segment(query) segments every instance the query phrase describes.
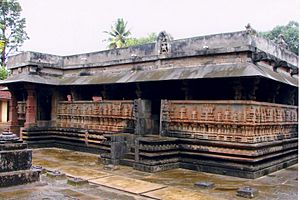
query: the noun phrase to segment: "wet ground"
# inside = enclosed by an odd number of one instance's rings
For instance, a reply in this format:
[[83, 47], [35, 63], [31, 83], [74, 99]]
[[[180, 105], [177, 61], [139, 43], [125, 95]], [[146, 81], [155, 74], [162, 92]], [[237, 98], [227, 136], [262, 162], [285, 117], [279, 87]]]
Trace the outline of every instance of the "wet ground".
[[[43, 174], [40, 182], [26, 185], [0, 189], [0, 199], [42, 199], [46, 200], [51, 199], [81, 199], [85, 200], [102, 199], [112, 200], [117, 199], [127, 200], [134, 199], [165, 199], [169, 200], [176, 199], [194, 200], [225, 199], [234, 199], [241, 200], [246, 198], [236, 196], [237, 189], [246, 186], [250, 186], [259, 190], [259, 194], [255, 199], [259, 200], [272, 199], [288, 200], [297, 199], [298, 173], [298, 164], [288, 168], [254, 180], [204, 173], [181, 169], [172, 170], [156, 173], [147, 173], [134, 170], [130, 167], [120, 166], [115, 170], [105, 168], [98, 160], [97, 155], [54, 148], [46, 149], [37, 149], [33, 150], [33, 165], [39, 165], [51, 171], [58, 170], [65, 173], [69, 177], [78, 177], [86, 180], [90, 183], [80, 186], [67, 185], [67, 178], [60, 180], [50, 178]], [[194, 183], [199, 181], [207, 181], [216, 183], [214, 189], [202, 189], [194, 186]]]

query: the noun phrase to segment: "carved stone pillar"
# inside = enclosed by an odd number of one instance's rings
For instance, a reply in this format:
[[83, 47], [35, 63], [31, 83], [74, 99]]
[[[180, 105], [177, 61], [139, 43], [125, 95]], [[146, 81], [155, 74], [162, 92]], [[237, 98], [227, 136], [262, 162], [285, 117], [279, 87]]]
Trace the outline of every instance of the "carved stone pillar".
[[136, 99], [135, 101], [134, 99], [134, 108], [135, 124], [135, 131], [134, 129], [135, 135], [144, 135], [151, 134], [153, 129], [153, 125], [151, 117], [151, 101], [147, 100]]
[[295, 101], [296, 98], [294, 97], [298, 96], [297, 93], [297, 89], [295, 88], [289, 88], [285, 87], [287, 88], [279, 88], [281, 89], [280, 92], [278, 92], [277, 102], [275, 103], [279, 103], [291, 105], [295, 105], [297, 101]]
[[32, 127], [36, 126], [36, 112], [37, 110], [36, 105], [37, 107], [36, 99], [36, 95], [35, 88], [32, 86], [28, 86], [30, 85], [26, 86], [25, 87], [27, 91], [26, 111], [25, 119], [26, 119], [24, 126], [26, 128]]
[[251, 100], [255, 100], [257, 99], [256, 92], [257, 91], [259, 87], [260, 79], [258, 78], [254, 78], [253, 81], [252, 81], [249, 83], [248, 84], [247, 90], [248, 98], [246, 99]]
[[56, 88], [54, 88], [50, 91], [52, 92], [51, 109], [51, 125], [54, 126], [56, 125], [57, 116], [58, 108], [57, 110], [59, 96], [58, 92]]
[[108, 99], [108, 97], [107, 86], [103, 85], [103, 88], [101, 92], [102, 97], [104, 100]]
[[72, 100], [75, 101], [80, 99], [78, 95], [78, 94], [77, 90], [79, 90], [74, 87], [71, 87], [71, 92], [70, 90]]
[[183, 91], [185, 100], [192, 100], [191, 92], [189, 87], [189, 83], [186, 81], [182, 81], [182, 86], [181, 90]]
[[234, 96], [234, 100], [242, 100], [243, 87], [241, 82], [239, 78], [237, 81], [236, 79], [233, 83]]
[[8, 127], [10, 131], [14, 133], [19, 137], [20, 135], [20, 129], [18, 125], [18, 120], [17, 107], [17, 103], [16, 92], [11, 88], [9, 88], [11, 95], [11, 100], [9, 102], [9, 116]]
[[139, 83], [136, 83], [136, 90], [135, 91], [137, 100], [138, 99], [140, 99], [142, 95], [142, 92], [141, 87]]
[[280, 89], [281, 86], [278, 84], [274, 85], [270, 85], [268, 89], [268, 102], [275, 103], [276, 103], [276, 99], [277, 99], [279, 95]]

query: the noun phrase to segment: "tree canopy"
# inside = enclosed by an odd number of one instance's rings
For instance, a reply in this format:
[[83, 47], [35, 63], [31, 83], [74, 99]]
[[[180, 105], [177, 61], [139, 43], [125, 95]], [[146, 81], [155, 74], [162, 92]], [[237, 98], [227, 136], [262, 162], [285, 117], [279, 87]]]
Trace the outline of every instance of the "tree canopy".
[[22, 9], [18, 1], [14, 0], [0, 0], [0, 47], [2, 47], [1, 52], [1, 57], [0, 64], [1, 66], [5, 66], [7, 56], [14, 52], [18, 50], [18, 49], [23, 43], [26, 39], [29, 39], [27, 34], [24, 29], [26, 24], [25, 20], [26, 19], [21, 17], [21, 13]]
[[123, 18], [118, 18], [116, 22], [111, 26], [111, 30], [109, 31], [103, 31], [109, 35], [108, 42], [109, 40], [108, 48], [112, 49], [114, 48], [118, 48], [125, 47], [126, 41], [126, 40], [130, 34], [131, 34], [129, 30], [127, 30], [127, 22], [125, 22]]
[[272, 30], [259, 33], [263, 36], [271, 40], [276, 41], [280, 34], [282, 34], [284, 37], [285, 41], [288, 45], [291, 51], [298, 55], [299, 55], [299, 26], [298, 22], [294, 21], [290, 21], [287, 25], [279, 25], [273, 28]]
[[8, 75], [8, 71], [4, 66], [0, 66], [0, 80], [2, 80], [6, 79]]
[[126, 47], [139, 45], [149, 43], [155, 42], [157, 38], [157, 34], [155, 33], [151, 33], [144, 37], [137, 38], [133, 37], [129, 37], [131, 34], [130, 30], [127, 29], [127, 22], [122, 18], [118, 18], [111, 27], [111, 31], [104, 31], [105, 34], [106, 32], [109, 36], [107, 40], [104, 41], [108, 41], [108, 46], [106, 46], [110, 49]]
[[147, 35], [149, 36], [137, 38], [128, 38], [126, 41], [125, 47], [126, 45], [126, 47], [139, 45], [144, 44], [155, 42], [157, 39], [157, 34], [155, 33], [151, 33], [149, 34]]

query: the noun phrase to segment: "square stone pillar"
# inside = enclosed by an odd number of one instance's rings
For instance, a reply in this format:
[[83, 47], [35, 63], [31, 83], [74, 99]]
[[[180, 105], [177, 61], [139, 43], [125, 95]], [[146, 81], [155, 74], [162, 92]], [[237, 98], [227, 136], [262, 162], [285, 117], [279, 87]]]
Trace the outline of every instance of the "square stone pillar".
[[152, 134], [153, 126], [151, 116], [151, 101], [149, 100], [136, 99], [135, 101], [134, 99], [134, 107], [135, 125], [135, 129], [134, 131], [135, 135], [143, 136], [148, 134]]
[[52, 88], [51, 93], [52, 93], [51, 100], [51, 126], [56, 126], [57, 117], [58, 107], [57, 109], [58, 105], [58, 102], [60, 98], [59, 99], [59, 94], [57, 90], [57, 88]]
[[10, 131], [11, 132], [15, 133], [18, 137], [20, 134], [20, 128], [18, 124], [17, 104], [17, 100], [16, 98], [15, 91], [13, 89], [9, 88], [9, 89], [11, 93], [11, 98], [9, 102], [9, 116], [8, 127]]
[[25, 86], [25, 87], [27, 91], [26, 111], [24, 128], [27, 128], [36, 126], [37, 106], [36, 95], [35, 88], [32, 86]]

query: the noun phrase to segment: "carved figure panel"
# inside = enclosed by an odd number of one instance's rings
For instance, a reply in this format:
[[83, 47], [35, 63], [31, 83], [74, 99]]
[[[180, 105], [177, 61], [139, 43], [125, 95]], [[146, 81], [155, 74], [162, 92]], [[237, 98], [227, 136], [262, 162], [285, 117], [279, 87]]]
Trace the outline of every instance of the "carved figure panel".
[[64, 101], [59, 103], [57, 112], [58, 116], [57, 121], [57, 126], [65, 128], [80, 128], [97, 130], [104, 133], [120, 132], [133, 131], [133, 121], [134, 119], [132, 110], [133, 108], [133, 101], [101, 101], [97, 102], [93, 101], [78, 101], [68, 102]]
[[252, 101], [184, 101], [170, 101], [164, 100], [162, 106], [162, 131], [165, 135], [182, 137], [183, 135], [203, 139], [218, 140], [253, 143], [258, 142], [277, 140], [281, 138], [289, 138], [297, 136], [298, 120], [297, 106], [292, 106], [258, 102]]

